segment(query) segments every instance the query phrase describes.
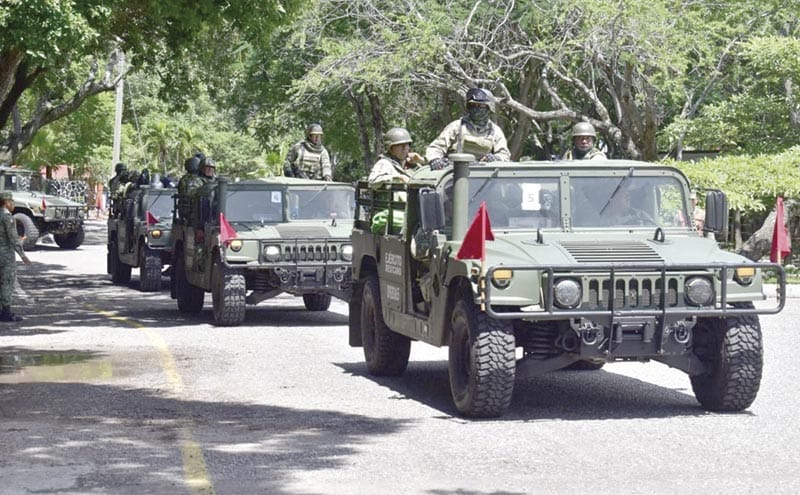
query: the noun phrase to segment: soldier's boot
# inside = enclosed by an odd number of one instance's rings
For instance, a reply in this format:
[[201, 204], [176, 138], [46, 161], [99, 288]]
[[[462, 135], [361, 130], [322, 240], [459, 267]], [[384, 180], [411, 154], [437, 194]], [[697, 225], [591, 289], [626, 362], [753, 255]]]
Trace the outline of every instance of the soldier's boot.
[[18, 322], [23, 320], [23, 318], [11, 312], [10, 306], [3, 306], [0, 310], [0, 322]]

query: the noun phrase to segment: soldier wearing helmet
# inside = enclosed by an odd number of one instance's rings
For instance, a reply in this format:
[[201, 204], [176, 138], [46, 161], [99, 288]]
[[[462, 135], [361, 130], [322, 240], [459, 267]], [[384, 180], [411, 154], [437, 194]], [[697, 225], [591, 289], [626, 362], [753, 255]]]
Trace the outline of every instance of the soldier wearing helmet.
[[410, 151], [412, 140], [409, 132], [403, 128], [396, 127], [391, 129], [384, 134], [385, 152], [379, 158], [372, 168], [367, 181], [372, 185], [376, 185], [395, 180], [408, 181], [417, 165], [423, 163], [424, 159], [418, 154]]
[[329, 153], [322, 143], [323, 130], [320, 124], [315, 123], [309, 125], [306, 129], [306, 139], [291, 146], [284, 163], [284, 172], [287, 177], [309, 178], [328, 181], [332, 181], [332, 170]]
[[510, 160], [510, 153], [505, 136], [501, 128], [490, 120], [490, 115], [495, 109], [495, 99], [489, 90], [481, 88], [472, 88], [467, 91], [465, 96], [467, 108], [467, 112], [465, 116], [448, 124], [435, 140], [426, 149], [425, 156], [433, 170], [444, 168], [450, 163], [446, 158], [449, 153], [469, 153], [475, 155], [478, 160], [484, 162], [500, 160]]
[[203, 181], [200, 177], [200, 164], [206, 159], [203, 153], [197, 153], [184, 162], [185, 173], [178, 182], [178, 213], [181, 221], [187, 222], [191, 215], [192, 205], [192, 192], [196, 189], [203, 185]]
[[114, 168], [115, 174], [109, 181], [108, 189], [109, 201], [110, 199], [109, 207], [113, 210], [113, 206], [111, 203], [120, 183], [123, 176], [127, 176], [127, 168], [126, 164], [122, 162], [116, 163]]
[[573, 126], [572, 133], [572, 147], [563, 155], [562, 159], [567, 160], [584, 160], [607, 159], [605, 153], [600, 150], [595, 146], [596, 136], [596, 131], [592, 124], [585, 122], [578, 122]]

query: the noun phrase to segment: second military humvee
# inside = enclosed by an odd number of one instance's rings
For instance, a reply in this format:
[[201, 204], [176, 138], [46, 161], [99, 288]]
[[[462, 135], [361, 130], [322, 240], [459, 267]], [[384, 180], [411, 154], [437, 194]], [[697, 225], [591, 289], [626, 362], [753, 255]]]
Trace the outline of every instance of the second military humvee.
[[244, 321], [246, 304], [254, 304], [283, 293], [302, 296], [305, 307], [312, 311], [324, 311], [329, 308], [332, 295], [346, 300], [350, 293], [352, 249], [350, 238], [354, 215], [354, 188], [347, 184], [281, 177], [232, 182], [219, 178], [216, 186], [193, 196], [190, 217], [173, 221], [172, 233], [173, 271], [173, 295], [181, 312], [196, 313], [202, 311], [205, 291], [212, 294], [214, 322], [218, 325], [237, 325]]
[[123, 284], [130, 282], [132, 268], [138, 267], [140, 272], [140, 291], [157, 291], [161, 289], [162, 275], [162, 268], [170, 263], [170, 237], [175, 189], [141, 185], [133, 188], [127, 197], [116, 199], [123, 203], [113, 210], [107, 221], [108, 230], [107, 241], [107, 270], [114, 283]]
[[[357, 191], [357, 218], [353, 233], [353, 295], [350, 302], [349, 344], [363, 347], [368, 371], [377, 375], [400, 375], [406, 370], [412, 340], [449, 348], [449, 374], [453, 401], [460, 414], [473, 417], [497, 417], [509, 408], [516, 377], [530, 377], [561, 368], [595, 369], [614, 361], [658, 361], [688, 373], [698, 403], [711, 411], [737, 411], [747, 408], [756, 398], [762, 371], [762, 336], [757, 314], [781, 311], [785, 297], [785, 279], [780, 265], [753, 262], [719, 248], [710, 231], [721, 231], [727, 224], [727, 200], [721, 191], [707, 192], [705, 232], [696, 231], [690, 213], [690, 183], [680, 171], [668, 166], [630, 161], [474, 163], [470, 156], [457, 155], [455, 166], [438, 172], [422, 167], [407, 184], [389, 186], [394, 192], [376, 191], [361, 182]], [[765, 299], [761, 276], [765, 268], [776, 271], [779, 281], [779, 303], [758, 309], [752, 303]]]
[[41, 181], [41, 177], [28, 170], [0, 166], [0, 191], [11, 192], [15, 205], [13, 214], [18, 234], [23, 240], [24, 249], [32, 249], [41, 237], [47, 234], [52, 234], [54, 240], [59, 247], [65, 249], [76, 249], [83, 243], [85, 236], [83, 221], [86, 213], [86, 206], [62, 197], [41, 192], [45, 189], [37, 182]]

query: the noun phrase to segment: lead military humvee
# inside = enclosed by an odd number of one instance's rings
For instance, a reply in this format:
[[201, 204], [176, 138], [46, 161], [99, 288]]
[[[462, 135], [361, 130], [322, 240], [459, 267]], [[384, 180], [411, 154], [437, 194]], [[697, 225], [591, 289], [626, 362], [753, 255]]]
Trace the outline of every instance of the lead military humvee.
[[11, 192], [15, 203], [13, 215], [15, 220], [18, 234], [23, 240], [24, 249], [33, 249], [39, 238], [49, 233], [60, 248], [67, 249], [76, 249], [83, 243], [85, 236], [83, 221], [86, 213], [86, 206], [62, 197], [43, 193], [38, 190], [44, 190], [38, 182], [42, 179], [31, 171], [3, 166], [0, 170], [0, 191]]
[[108, 233], [107, 238], [107, 270], [115, 284], [125, 284], [130, 281], [132, 268], [138, 267], [140, 271], [140, 291], [157, 291], [161, 289], [162, 275], [162, 268], [170, 263], [170, 237], [172, 218], [174, 188], [168, 188], [139, 185], [134, 188], [128, 197], [117, 199], [124, 203], [114, 210], [107, 220]]
[[[753, 262], [719, 248], [713, 236], [696, 231], [690, 216], [689, 182], [679, 170], [666, 166], [632, 161], [473, 163], [470, 156], [457, 155], [455, 167], [437, 172], [423, 167], [407, 185], [391, 185], [405, 194], [372, 191], [364, 182], [357, 189], [357, 218], [353, 233], [353, 294], [350, 304], [349, 337], [351, 346], [363, 346], [368, 372], [378, 375], [401, 375], [407, 367], [411, 340], [449, 347], [449, 373], [452, 396], [458, 411], [467, 417], [499, 417], [510, 405], [515, 377], [530, 377], [561, 368], [595, 369], [614, 361], [657, 361], [687, 372], [699, 404], [711, 411], [737, 411], [747, 408], [756, 398], [762, 371], [762, 337], [757, 314], [781, 311], [785, 297], [784, 273], [779, 265]], [[710, 191], [706, 200], [706, 229], [720, 232], [727, 223], [727, 200], [722, 192]], [[470, 229], [470, 258], [479, 258], [483, 241], [486, 259], [458, 259], [468, 224], [484, 201], [493, 236]], [[776, 270], [779, 280], [779, 303], [756, 310], [752, 302], [763, 300], [762, 270]]]
[[[354, 189], [352, 185], [294, 178], [275, 177], [263, 179], [230, 182], [220, 177], [216, 186], [194, 195], [189, 218], [174, 220], [172, 230], [172, 248], [174, 263], [172, 295], [182, 313], [199, 313], [203, 308], [205, 291], [212, 292], [214, 322], [218, 325], [239, 325], [245, 317], [245, 304], [254, 304], [283, 293], [302, 296], [306, 309], [313, 311], [326, 311], [330, 305], [332, 296], [344, 299], [350, 295], [352, 248], [350, 238], [354, 217]], [[234, 232], [227, 231], [228, 225]]]

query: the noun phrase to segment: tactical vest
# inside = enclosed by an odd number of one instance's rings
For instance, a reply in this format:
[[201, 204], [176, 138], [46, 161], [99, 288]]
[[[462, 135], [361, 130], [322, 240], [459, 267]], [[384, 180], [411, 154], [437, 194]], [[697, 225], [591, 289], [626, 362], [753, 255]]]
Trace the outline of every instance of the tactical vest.
[[458, 152], [472, 154], [479, 159], [489, 153], [493, 152], [494, 145], [493, 134], [493, 127], [489, 127], [490, 133], [486, 136], [478, 135], [462, 122], [459, 131], [459, 135]]
[[321, 159], [324, 148], [321, 147], [319, 152], [308, 149], [302, 141], [298, 146], [298, 155], [296, 165], [307, 174], [309, 178], [319, 180], [323, 179], [323, 175]]

